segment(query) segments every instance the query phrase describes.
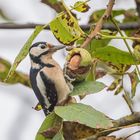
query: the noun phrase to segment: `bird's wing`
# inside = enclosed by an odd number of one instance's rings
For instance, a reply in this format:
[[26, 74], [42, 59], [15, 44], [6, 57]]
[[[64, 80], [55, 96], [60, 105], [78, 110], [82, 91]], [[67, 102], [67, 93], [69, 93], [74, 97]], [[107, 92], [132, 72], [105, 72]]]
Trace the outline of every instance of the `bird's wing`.
[[57, 103], [58, 98], [57, 95], [57, 91], [55, 85], [52, 80], [51, 80], [46, 76], [48, 75], [45, 75], [43, 71], [40, 71], [37, 77], [37, 84], [39, 88], [40, 92], [44, 98], [44, 99], [48, 113], [53, 111], [54, 108]]
[[32, 87], [33, 90], [36, 96], [39, 101], [39, 103], [40, 103], [44, 111], [45, 114], [46, 111], [44, 109], [45, 108], [45, 104], [44, 99], [37, 85], [37, 74], [40, 72], [38, 71], [40, 70], [32, 69], [30, 71], [30, 80]]

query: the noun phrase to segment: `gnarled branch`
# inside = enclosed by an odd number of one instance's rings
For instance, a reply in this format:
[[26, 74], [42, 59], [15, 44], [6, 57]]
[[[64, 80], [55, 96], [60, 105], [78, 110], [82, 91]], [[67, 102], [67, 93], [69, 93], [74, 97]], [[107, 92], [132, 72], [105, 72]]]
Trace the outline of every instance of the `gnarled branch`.
[[106, 11], [105, 12], [98, 22], [97, 23], [94, 30], [92, 31], [81, 46], [83, 48], [87, 47], [87, 46], [98, 33], [98, 31], [99, 33], [102, 28], [103, 24], [110, 16], [115, 2], [115, 0], [109, 0]]

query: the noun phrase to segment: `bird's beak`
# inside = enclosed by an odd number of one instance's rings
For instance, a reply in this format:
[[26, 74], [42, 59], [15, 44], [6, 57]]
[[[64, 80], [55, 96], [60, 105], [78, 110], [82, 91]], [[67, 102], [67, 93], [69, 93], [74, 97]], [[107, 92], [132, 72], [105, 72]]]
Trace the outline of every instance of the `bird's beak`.
[[54, 45], [48, 44], [48, 46], [51, 51], [55, 51], [65, 48], [67, 46], [59, 45]]

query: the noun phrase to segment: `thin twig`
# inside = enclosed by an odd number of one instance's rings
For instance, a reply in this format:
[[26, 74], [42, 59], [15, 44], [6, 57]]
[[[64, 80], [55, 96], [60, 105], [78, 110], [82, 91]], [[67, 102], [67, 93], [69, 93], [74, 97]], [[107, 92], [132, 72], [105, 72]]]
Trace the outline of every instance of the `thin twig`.
[[[44, 24], [30, 23], [21, 24], [13, 23], [0, 23], [0, 29], [33, 29], [37, 26], [44, 26]], [[140, 23], [138, 22], [127, 22], [129, 23], [124, 23], [118, 24], [118, 25], [121, 30], [135, 30], [139, 28], [140, 28]], [[116, 31], [117, 30], [115, 26], [114, 25], [109, 23], [105, 23], [104, 25], [103, 23], [102, 29], [108, 29], [114, 31]], [[82, 30], [86, 31], [90, 30], [90, 29], [92, 25], [90, 24], [86, 24], [88, 25], [81, 25], [79, 26], [83, 29]], [[50, 30], [49, 26], [48, 26], [44, 29], [49, 30]]]
[[132, 124], [129, 125], [117, 127], [112, 128], [98, 132], [94, 135], [88, 138], [87, 140], [97, 140], [97, 138], [104, 136], [106, 136], [114, 132], [122, 129], [127, 128], [138, 126], [140, 126], [140, 123], [133, 123], [135, 124], [130, 125]]
[[103, 24], [110, 16], [115, 2], [115, 0], [109, 0], [109, 2], [107, 6], [107, 8], [105, 12], [98, 22], [97, 23], [94, 30], [92, 31], [91, 32], [88, 36], [84, 42], [81, 46], [81, 48], [83, 48], [87, 47], [90, 42], [91, 42], [94, 37], [96, 37], [96, 36], [98, 33], [98, 31], [99, 33], [102, 28]]
[[101, 39], [123, 39], [136, 40], [140, 40], [140, 38], [139, 37], [135, 37], [121, 36], [112, 36], [106, 35], [99, 33], [98, 33], [101, 37]]
[[123, 98], [128, 106], [132, 114], [134, 113], [131, 103], [129, 101], [127, 93], [123, 95]]
[[126, 116], [114, 121], [114, 127], [118, 127], [130, 125], [137, 123], [140, 123], [140, 112], [136, 112], [130, 115]]
[[134, 135], [138, 133], [140, 133], [140, 130], [137, 131], [129, 135], [122, 140], [125, 140]]

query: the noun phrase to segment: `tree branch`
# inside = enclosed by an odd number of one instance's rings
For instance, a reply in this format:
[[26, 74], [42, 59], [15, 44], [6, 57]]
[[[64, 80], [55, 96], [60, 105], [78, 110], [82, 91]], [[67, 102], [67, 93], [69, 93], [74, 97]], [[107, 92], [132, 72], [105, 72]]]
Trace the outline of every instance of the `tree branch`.
[[126, 128], [137, 126], [139, 126], [140, 124], [140, 112], [136, 112], [132, 114], [121, 118], [117, 120], [114, 120], [113, 123], [114, 124], [113, 128], [112, 128], [105, 130], [102, 131], [102, 130], [98, 132], [97, 130], [97, 133], [95, 135], [91, 136], [88, 140], [97, 140], [97, 138], [104, 136], [106, 136], [112, 133], [113, 132]]
[[118, 127], [125, 126], [137, 123], [140, 123], [140, 112], [136, 112], [132, 114], [121, 118], [115, 121], [114, 122], [114, 127]]
[[[0, 29], [33, 29], [37, 26], [44, 26], [44, 24], [29, 23], [25, 24], [21, 24], [5, 23], [1, 23], [0, 25]], [[138, 22], [127, 22], [129, 23], [124, 23], [118, 24], [120, 29], [123, 30], [134, 30], [140, 28], [140, 23]], [[106, 24], [103, 24], [102, 29], [108, 29], [114, 31], [116, 30], [116, 27], [112, 24], [108, 23], [104, 23]], [[81, 25], [80, 27], [85, 31], [91, 30], [90, 29], [91, 25], [89, 24], [85, 25]], [[49, 26], [44, 29], [49, 30], [50, 30]]]
[[102, 28], [104, 22], [110, 17], [113, 7], [113, 6], [115, 2], [115, 0], [109, 0], [109, 2], [107, 6], [107, 8], [105, 12], [98, 22], [97, 23], [94, 30], [92, 31], [81, 46], [81, 48], [83, 48], [87, 47], [87, 46], [98, 33], [98, 31], [99, 33]]

